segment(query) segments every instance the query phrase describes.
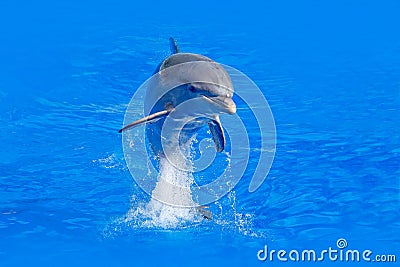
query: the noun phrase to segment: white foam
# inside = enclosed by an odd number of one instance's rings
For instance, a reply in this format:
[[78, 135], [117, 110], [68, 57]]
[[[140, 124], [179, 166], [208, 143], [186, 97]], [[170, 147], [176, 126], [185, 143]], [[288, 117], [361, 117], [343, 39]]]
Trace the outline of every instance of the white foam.
[[[182, 152], [187, 155], [186, 160], [182, 162], [171, 160], [171, 154], [168, 158], [160, 156], [159, 161], [159, 171], [156, 184], [152, 192], [151, 198], [148, 203], [135, 203], [125, 218], [125, 222], [134, 222], [135, 226], [141, 227], [170, 229], [200, 221], [202, 219], [195, 207], [198, 206], [195, 202], [192, 197], [191, 187], [194, 183], [192, 163], [190, 155], [190, 142], [188, 142]], [[177, 163], [181, 166], [176, 166]]]
[[[193, 183], [194, 179], [190, 171], [179, 170], [174, 166], [165, 158], [160, 158], [160, 170], [157, 183], [152, 193], [152, 197], [150, 201], [146, 206], [146, 214], [151, 220], [150, 225], [165, 228], [172, 228], [186, 222], [191, 222], [196, 220], [197, 216], [195, 208], [185, 208], [196, 206], [195, 202], [193, 201], [190, 187]], [[174, 206], [160, 202], [159, 199], [160, 199], [168, 203], [173, 203]]]

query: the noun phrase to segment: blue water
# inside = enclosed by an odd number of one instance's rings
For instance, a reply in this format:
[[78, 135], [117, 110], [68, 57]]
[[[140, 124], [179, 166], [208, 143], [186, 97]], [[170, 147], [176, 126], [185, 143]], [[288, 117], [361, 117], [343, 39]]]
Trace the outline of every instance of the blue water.
[[[284, 265], [290, 263], [258, 262], [256, 253], [266, 245], [275, 249], [318, 249], [336, 246], [336, 239], [346, 238], [350, 248], [369, 249], [382, 254], [400, 254], [400, 36], [398, 32], [400, 5], [397, 1], [323, 1], [281, 1], [277, 3], [215, 4], [210, 1], [196, 3], [130, 3], [126, 1], [108, 1], [77, 3], [71, 1], [7, 2], [0, 3], [0, 175], [0, 266], [227, 266]], [[248, 184], [257, 162], [252, 158], [245, 176], [231, 193], [218, 202], [210, 205], [215, 217], [213, 221], [186, 222], [176, 228], [146, 227], [140, 224], [141, 218], [131, 214], [137, 207], [149, 200], [132, 179], [125, 162], [118, 130], [122, 125], [125, 110], [134, 92], [154, 71], [158, 63], [169, 54], [168, 36], [174, 36], [183, 51], [202, 54], [240, 70], [256, 82], [268, 101], [274, 116], [277, 132], [276, 156], [265, 183], [254, 193], [248, 193]], [[256, 124], [249, 118], [250, 128]]]

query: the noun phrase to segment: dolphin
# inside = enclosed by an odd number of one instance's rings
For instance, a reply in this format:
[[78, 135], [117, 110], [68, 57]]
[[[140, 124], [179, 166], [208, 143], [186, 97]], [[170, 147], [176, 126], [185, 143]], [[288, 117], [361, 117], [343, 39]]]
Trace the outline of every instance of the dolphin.
[[[208, 125], [217, 152], [222, 152], [226, 144], [224, 131], [219, 118], [219, 114], [236, 114], [236, 106], [232, 98], [234, 92], [231, 78], [222, 66], [208, 57], [202, 55], [189, 53], [182, 53], [174, 39], [170, 37], [170, 45], [172, 54], [162, 61], [156, 69], [154, 75], [158, 75], [156, 84], [147, 88], [144, 104], [145, 114], [150, 114], [123, 127], [119, 132], [126, 131], [133, 127], [144, 124], [146, 125], [146, 136], [150, 147], [157, 157], [166, 157], [166, 150], [175, 152], [179, 150], [180, 144], [187, 143], [201, 127]], [[206, 210], [207, 206], [200, 206], [196, 209], [207, 220], [212, 220], [212, 213]], [[162, 86], [168, 83], [178, 85], [166, 90]], [[171, 119], [174, 123], [168, 125], [167, 120]], [[167, 132], [164, 131], [165, 123]], [[177, 127], [180, 123], [183, 127]]]
[[[224, 131], [219, 118], [220, 114], [236, 114], [236, 106], [232, 98], [234, 92], [231, 78], [223, 67], [208, 57], [199, 54], [187, 53], [182, 53], [179, 48], [175, 40], [171, 36], [170, 41], [171, 55], [162, 61], [155, 70], [155, 74], [162, 73], [169, 68], [178, 67], [176, 71], [168, 72], [167, 76], [159, 79], [170, 80], [177, 80], [181, 85], [170, 89], [166, 92], [156, 87], [147, 89], [144, 105], [148, 115], [123, 127], [119, 132], [125, 131], [131, 128], [142, 124], [146, 124], [146, 134], [150, 147], [157, 156], [163, 156], [165, 147], [161, 145], [163, 126], [166, 118], [175, 111], [175, 108], [189, 100], [198, 99], [191, 107], [180, 111], [180, 117], [193, 117], [193, 120], [186, 119], [187, 122], [179, 134], [179, 143], [173, 144], [185, 143], [202, 127], [207, 124], [210, 129], [217, 153], [224, 150], [226, 143]], [[196, 62], [206, 62], [210, 64], [199, 64], [199, 66], [184, 63], [193, 63]]]

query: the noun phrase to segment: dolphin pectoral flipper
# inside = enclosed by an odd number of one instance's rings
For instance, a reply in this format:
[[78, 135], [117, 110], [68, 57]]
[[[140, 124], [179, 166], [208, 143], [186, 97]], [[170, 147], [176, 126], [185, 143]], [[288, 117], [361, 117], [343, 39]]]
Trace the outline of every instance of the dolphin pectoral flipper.
[[162, 111], [151, 114], [143, 118], [133, 122], [125, 126], [121, 129], [119, 130], [119, 134], [120, 133], [128, 129], [139, 125], [143, 123], [149, 123], [153, 121], [157, 120], [163, 117], [168, 115], [173, 109], [165, 109], [167, 110], [162, 110]]
[[216, 119], [210, 121], [208, 124], [210, 130], [212, 135], [215, 146], [216, 151], [218, 152], [222, 152], [224, 149], [226, 143], [224, 133], [224, 131], [220, 122], [219, 117], [214, 118]]

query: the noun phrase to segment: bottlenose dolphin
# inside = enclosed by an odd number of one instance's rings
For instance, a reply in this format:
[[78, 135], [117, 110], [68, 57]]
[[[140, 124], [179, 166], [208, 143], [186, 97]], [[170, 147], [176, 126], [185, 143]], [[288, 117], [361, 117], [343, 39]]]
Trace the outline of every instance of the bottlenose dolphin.
[[[119, 132], [125, 131], [131, 128], [146, 123], [146, 136], [150, 147], [157, 157], [166, 157], [169, 152], [179, 150], [180, 144], [187, 143], [200, 128], [208, 124], [217, 152], [222, 152], [226, 144], [224, 131], [219, 118], [219, 114], [236, 114], [236, 106], [232, 98], [234, 92], [231, 78], [223, 67], [211, 59], [202, 55], [189, 53], [182, 53], [174, 39], [170, 37], [170, 45], [172, 54], [165, 59], [159, 64], [154, 73], [157, 77], [155, 85], [147, 88], [144, 104], [145, 114], [146, 116], [123, 127]], [[212, 216], [210, 211], [205, 210], [206, 206], [199, 206], [198, 210], [204, 218], [211, 220]], [[166, 89], [161, 87], [168, 83], [175, 84], [175, 87]], [[167, 123], [171, 120], [175, 123]]]
[[[170, 37], [170, 45], [172, 54], [160, 63], [154, 74], [161, 73], [168, 68], [180, 65], [181, 67], [177, 68], [177, 73], [173, 72], [162, 78], [179, 80], [182, 85], [172, 88], [166, 92], [157, 88], [148, 88], [145, 103], [145, 111], [147, 108], [149, 115], [125, 126], [119, 132], [125, 131], [130, 128], [141, 124], [146, 123], [146, 133], [150, 146], [157, 156], [163, 155], [165, 147], [161, 145], [162, 133], [162, 128], [166, 117], [178, 106], [192, 99], [197, 99], [190, 108], [180, 112], [180, 116], [193, 117], [193, 120], [187, 120], [187, 122], [179, 134], [179, 143], [186, 142], [203, 125], [208, 124], [215, 146], [217, 152], [223, 151], [226, 143], [224, 131], [219, 119], [219, 114], [232, 114], [236, 113], [236, 105], [232, 99], [233, 93], [233, 86], [229, 75], [222, 66], [209, 58], [202, 55], [189, 53], [182, 53], [174, 39]], [[184, 63], [207, 62], [210, 64], [201, 64], [197, 68], [195, 63], [194, 65]], [[155, 103], [151, 103], [150, 99], [158, 99]], [[172, 131], [175, 129], [168, 129]]]

